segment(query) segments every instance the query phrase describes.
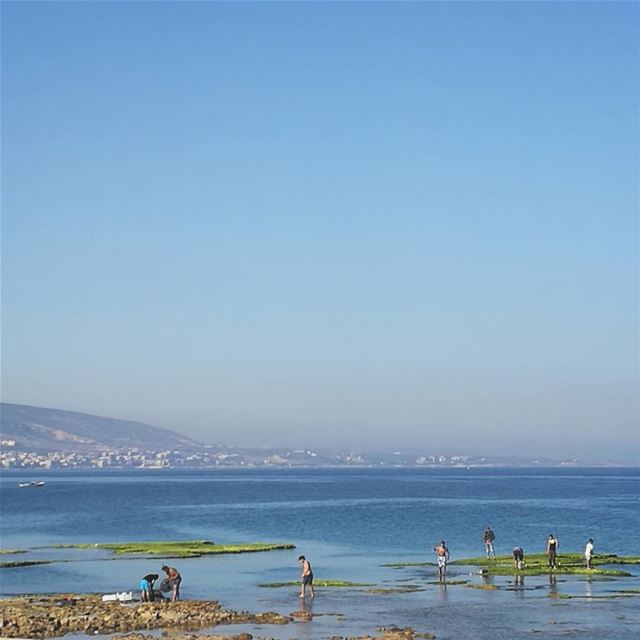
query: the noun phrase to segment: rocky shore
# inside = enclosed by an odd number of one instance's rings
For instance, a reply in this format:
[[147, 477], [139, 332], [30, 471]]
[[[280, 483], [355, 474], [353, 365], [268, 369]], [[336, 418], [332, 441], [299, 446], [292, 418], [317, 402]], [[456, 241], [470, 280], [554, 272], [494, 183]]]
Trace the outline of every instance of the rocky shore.
[[[420, 633], [410, 628], [389, 628], [381, 627], [377, 629], [380, 635], [372, 636], [333, 636], [328, 640], [432, 640], [436, 638], [433, 634], [427, 633]], [[188, 634], [171, 635], [171, 640], [253, 640], [253, 635], [246, 633], [242, 633], [234, 635], [200, 635]], [[154, 636], [146, 634], [133, 633], [131, 634], [113, 636], [110, 640], [159, 640]]]
[[[171, 640], [253, 640], [250, 633], [241, 633], [233, 635], [211, 635], [197, 634], [195, 630], [230, 624], [263, 624], [278, 625], [307, 622], [313, 618], [312, 614], [304, 612], [294, 612], [287, 616], [272, 612], [254, 614], [223, 609], [217, 601], [193, 601], [138, 603], [103, 602], [98, 595], [82, 595], [58, 596], [24, 596], [0, 601], [0, 637], [40, 639], [60, 637], [68, 633], [77, 633], [89, 635], [102, 634], [113, 634], [110, 640], [158, 640], [158, 636], [143, 631], [162, 629], [170, 632]], [[349, 637], [335, 636], [330, 640], [415, 640], [436, 638], [432, 634], [415, 632], [412, 628], [380, 627], [376, 636]]]
[[0, 601], [0, 636], [7, 638], [53, 638], [69, 633], [102, 634], [157, 629], [193, 630], [223, 624], [247, 623], [284, 624], [291, 622], [294, 618], [271, 612], [253, 614], [222, 609], [217, 601], [181, 601], [173, 603], [133, 603], [103, 602], [96, 594], [75, 596], [47, 596], [21, 597]]
[[404, 628], [390, 627], [392, 628], [380, 627], [377, 630], [380, 635], [373, 636], [349, 637], [335, 636], [330, 640], [434, 640], [436, 636], [429, 633], [420, 633], [409, 627]]

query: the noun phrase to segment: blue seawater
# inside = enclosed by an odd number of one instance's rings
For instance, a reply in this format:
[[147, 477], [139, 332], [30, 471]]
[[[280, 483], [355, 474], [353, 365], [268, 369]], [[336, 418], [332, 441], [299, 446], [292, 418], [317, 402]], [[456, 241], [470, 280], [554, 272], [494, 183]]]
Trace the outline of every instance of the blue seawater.
[[[0, 594], [76, 591], [112, 591], [134, 588], [143, 574], [159, 568], [162, 560], [146, 559], [104, 561], [108, 552], [39, 548], [58, 544], [193, 539], [206, 539], [218, 542], [291, 542], [296, 550], [235, 556], [221, 556], [172, 561], [183, 572], [185, 597], [217, 598], [230, 607], [289, 612], [298, 605], [294, 590], [259, 589], [259, 583], [297, 579], [297, 556], [302, 552], [310, 558], [317, 577], [369, 582], [395, 588], [404, 582], [419, 583], [425, 590], [418, 593], [383, 596], [360, 592], [323, 591], [313, 604], [317, 611], [347, 611], [347, 618], [338, 624], [331, 616], [318, 618], [306, 632], [309, 639], [375, 631], [375, 624], [407, 624], [444, 637], [515, 637], [535, 629], [553, 635], [549, 620], [567, 611], [577, 614], [564, 622], [589, 637], [625, 636], [638, 621], [638, 598], [593, 600], [613, 585], [576, 578], [552, 583], [545, 577], [527, 579], [527, 588], [511, 590], [510, 578], [497, 579], [500, 593], [433, 585], [434, 568], [397, 570], [382, 566], [388, 563], [433, 561], [433, 546], [444, 538], [454, 559], [483, 554], [482, 533], [487, 523], [496, 531], [496, 553], [509, 553], [516, 544], [528, 553], [543, 552], [548, 533], [558, 536], [561, 551], [582, 552], [587, 538], [594, 538], [597, 552], [640, 555], [640, 470], [634, 469], [399, 469], [226, 469], [207, 471], [149, 470], [33, 473], [5, 472], [0, 475], [0, 542], [3, 548], [29, 548], [28, 553], [2, 559], [64, 559], [64, 563], [0, 570]], [[47, 480], [43, 488], [18, 488], [19, 480]], [[528, 628], [512, 625], [514, 601]], [[555, 591], [579, 597], [566, 602], [546, 597]], [[450, 577], [468, 577], [468, 570], [451, 566]], [[575, 608], [589, 601], [588, 617]], [[638, 588], [637, 575], [624, 585]], [[283, 628], [277, 637], [287, 637]]]
[[354, 553], [397, 553], [425, 554], [443, 537], [455, 556], [475, 555], [482, 551], [481, 539], [484, 526], [489, 523], [497, 533], [496, 548], [505, 553], [518, 544], [531, 551], [543, 549], [548, 532], [559, 536], [562, 550], [581, 550], [587, 538], [594, 537], [598, 549], [623, 553], [637, 552], [640, 523], [640, 472], [636, 470], [528, 470], [465, 469], [455, 470], [392, 469], [386, 470], [351, 469], [321, 470], [224, 470], [208, 472], [156, 471], [51, 473], [38, 476], [48, 483], [41, 489], [17, 488], [24, 474], [4, 473], [0, 479], [1, 538], [3, 546], [68, 542], [97, 542], [151, 539], [208, 538], [221, 542], [259, 540], [312, 541], [339, 545]]

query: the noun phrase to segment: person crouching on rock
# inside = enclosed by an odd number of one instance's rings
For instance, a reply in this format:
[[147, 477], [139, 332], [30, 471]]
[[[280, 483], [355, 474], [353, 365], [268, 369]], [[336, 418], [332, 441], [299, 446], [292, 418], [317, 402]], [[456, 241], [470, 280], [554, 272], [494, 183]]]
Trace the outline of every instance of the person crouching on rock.
[[164, 565], [162, 567], [162, 571], [165, 572], [166, 576], [165, 582], [171, 587], [171, 602], [179, 601], [180, 592], [181, 576], [179, 572], [174, 568]]
[[153, 590], [155, 581], [159, 578], [158, 574], [146, 574], [140, 582], [140, 592], [142, 602], [149, 602], [154, 601], [154, 595]]

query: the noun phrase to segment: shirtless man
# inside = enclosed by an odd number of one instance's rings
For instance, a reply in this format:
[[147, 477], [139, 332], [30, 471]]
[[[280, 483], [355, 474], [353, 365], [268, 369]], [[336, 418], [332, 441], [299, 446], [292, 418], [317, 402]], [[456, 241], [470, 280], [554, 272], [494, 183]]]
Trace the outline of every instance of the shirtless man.
[[171, 587], [171, 597], [170, 599], [173, 603], [179, 599], [180, 591], [181, 576], [179, 572], [174, 568], [163, 565], [162, 570], [166, 575], [166, 580]]
[[309, 562], [304, 555], [300, 555], [298, 559], [301, 565], [301, 592], [299, 597], [304, 599], [305, 595], [306, 586], [309, 586], [312, 599], [315, 595], [313, 584], [313, 573]]
[[439, 577], [441, 581], [445, 579], [446, 573], [446, 566], [449, 559], [449, 551], [445, 544], [445, 540], [442, 540], [439, 545], [434, 548], [437, 558]]

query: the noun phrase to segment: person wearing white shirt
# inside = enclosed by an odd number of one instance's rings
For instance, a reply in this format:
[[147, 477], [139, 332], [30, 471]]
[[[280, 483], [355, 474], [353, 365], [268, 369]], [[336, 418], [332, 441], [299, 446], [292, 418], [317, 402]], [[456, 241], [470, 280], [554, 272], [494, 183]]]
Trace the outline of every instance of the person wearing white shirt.
[[585, 559], [586, 569], [592, 569], [592, 559], [594, 547], [593, 539], [589, 539], [586, 545], [584, 553]]

